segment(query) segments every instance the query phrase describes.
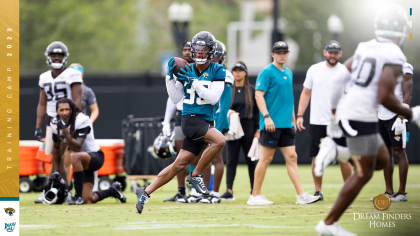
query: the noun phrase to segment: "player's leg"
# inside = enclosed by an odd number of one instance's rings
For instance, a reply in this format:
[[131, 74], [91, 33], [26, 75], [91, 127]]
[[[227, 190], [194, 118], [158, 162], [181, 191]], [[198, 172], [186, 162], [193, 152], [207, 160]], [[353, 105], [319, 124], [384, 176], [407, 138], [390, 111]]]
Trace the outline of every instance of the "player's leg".
[[312, 159], [311, 167], [312, 171], [312, 175], [314, 180], [315, 190], [316, 190], [315, 194], [316, 196], [320, 196], [320, 200], [323, 200], [323, 195], [321, 190], [322, 188], [322, 176], [316, 176], [314, 170], [314, 164], [320, 148], [319, 149], [321, 139], [326, 137], [327, 136], [326, 129], [326, 125], [312, 125], [311, 123], [310, 128], [310, 147], [309, 154]]
[[226, 174], [226, 179], [227, 191], [221, 196], [221, 200], [235, 200], [235, 198], [233, 195], [233, 183], [235, 179], [236, 174], [236, 170], [238, 162], [241, 143], [241, 140], [234, 140], [232, 141], [227, 141], [226, 144], [227, 151]]
[[376, 134], [347, 138], [347, 143], [351, 153], [357, 153], [352, 155], [353, 161], [358, 160], [358, 162], [355, 166], [355, 173], [346, 181], [335, 202], [332, 209], [324, 221], [319, 222], [315, 229], [318, 234], [324, 234], [328, 232], [340, 230], [344, 232], [348, 233], [337, 224], [336, 223], [344, 212], [347, 209], [357, 196], [365, 184], [370, 180], [373, 175], [374, 170], [386, 167], [387, 163], [389, 160], [389, 154], [379, 134]]
[[[195, 186], [191, 186], [191, 190], [190, 194], [187, 198], [187, 202], [190, 203], [195, 203], [199, 202], [202, 198], [202, 195], [199, 193], [197, 191], [194, 187]], [[189, 165], [188, 171], [188, 175], [189, 175], [195, 170], [196, 166], [202, 155], [202, 154], [207, 146], [208, 145], [204, 144], [202, 149], [198, 155]], [[203, 182], [204, 180], [204, 174], [203, 176]], [[210, 171], [211, 172], [211, 168]], [[211, 173], [209, 174], [211, 175]]]
[[67, 173], [66, 178], [67, 176], [67, 183], [70, 187], [71, 183], [71, 161], [70, 156], [71, 152], [70, 150], [66, 150], [66, 152], [64, 154], [64, 164], [67, 171], [68, 169]]
[[85, 204], [88, 203], [95, 203], [102, 200], [106, 198], [112, 197], [120, 200], [121, 203], [126, 203], [126, 198], [122, 192], [121, 188], [121, 184], [119, 182], [115, 182], [111, 185], [109, 189], [105, 190], [93, 191], [95, 179], [95, 175], [94, 172], [96, 171], [85, 171], [84, 181], [83, 186], [83, 199]]
[[402, 146], [397, 146], [399, 147], [393, 147], [393, 152], [395, 157], [397, 158], [399, 166], [399, 174], [400, 182], [399, 191], [390, 199], [393, 201], [407, 201], [407, 194], [405, 191], [406, 184], [408, 172], [409, 165], [407, 156], [405, 150]]
[[296, 204], [307, 204], [315, 202], [320, 199], [320, 195], [314, 196], [309, 195], [309, 194], [304, 192], [302, 186], [299, 174], [297, 163], [297, 156], [295, 148], [295, 135], [296, 133], [293, 127], [288, 129], [281, 129], [281, 134], [279, 138], [278, 145], [285, 159], [287, 171], [290, 178], [294, 186], [297, 193], [297, 199]]
[[339, 162], [340, 168], [344, 182], [351, 176], [352, 172], [352, 167], [350, 162]]
[[[205, 168], [203, 172], [203, 179], [204, 183], [206, 186], [210, 186], [211, 176], [212, 163], [210, 162]], [[215, 159], [217, 156], [216, 154], [216, 156]]]
[[216, 129], [214, 128], [210, 128], [206, 133], [204, 137], [204, 142], [209, 144], [204, 151], [201, 158], [197, 164], [197, 166], [195, 170], [191, 173], [192, 176], [196, 176], [202, 174], [204, 170], [207, 166], [210, 162], [211, 163], [216, 156], [223, 148], [225, 144], [226, 140], [222, 133]]
[[386, 186], [386, 190], [385, 192], [391, 196], [394, 194], [393, 187], [393, 180], [394, 164], [392, 152], [392, 148], [389, 146], [388, 145], [387, 149], [389, 160], [389, 164], [385, 167], [383, 172]]
[[221, 199], [220, 200], [220, 195], [219, 190], [223, 175], [224, 171], [224, 165], [222, 156], [223, 150], [223, 148], [217, 155], [215, 159], [213, 160], [214, 168], [213, 187], [212, 194], [211, 192], [212, 198], [212, 203], [220, 203]]

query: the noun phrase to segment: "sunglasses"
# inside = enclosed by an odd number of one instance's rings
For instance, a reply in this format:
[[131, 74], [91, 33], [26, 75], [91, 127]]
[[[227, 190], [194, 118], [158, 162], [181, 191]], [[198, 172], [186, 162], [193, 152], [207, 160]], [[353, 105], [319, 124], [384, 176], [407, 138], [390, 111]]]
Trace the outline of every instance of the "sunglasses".
[[237, 68], [239, 68], [245, 71], [246, 73], [247, 71], [247, 70], [245, 66], [241, 64], [237, 63], [239, 64], [235, 64], [232, 69], [232, 71], [236, 69]]

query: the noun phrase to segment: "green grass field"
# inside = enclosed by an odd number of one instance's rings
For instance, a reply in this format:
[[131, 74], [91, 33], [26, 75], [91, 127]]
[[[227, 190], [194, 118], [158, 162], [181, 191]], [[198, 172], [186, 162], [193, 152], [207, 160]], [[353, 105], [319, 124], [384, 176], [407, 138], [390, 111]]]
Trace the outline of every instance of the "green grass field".
[[[189, 204], [163, 203], [163, 199], [171, 197], [176, 193], [177, 185], [175, 179], [153, 193], [142, 214], [138, 214], [135, 207], [136, 197], [128, 186], [125, 192], [127, 199], [127, 204], [118, 203], [113, 199], [107, 199], [96, 204], [79, 206], [59, 205], [50, 206], [32, 203], [38, 193], [20, 194], [20, 235], [95, 235], [99, 236], [110, 235], [178, 235], [191, 233], [205, 235], [260, 235], [264, 234], [279, 235], [316, 235], [314, 228], [317, 223], [326, 216], [333, 204], [343, 184], [341, 173], [338, 166], [330, 166], [325, 173], [323, 183], [324, 201], [308, 205], [295, 205], [296, 193], [288, 176], [285, 165], [272, 165], [268, 168], [262, 192], [269, 200], [274, 201], [274, 205], [268, 206], [250, 206], [246, 204], [250, 190], [246, 167], [242, 165], [238, 167], [234, 190], [234, 195], [237, 200], [218, 204]], [[420, 165], [410, 165], [407, 187], [409, 202], [393, 202], [386, 212], [398, 214], [411, 214], [411, 220], [382, 220], [382, 222], [394, 221], [395, 227], [379, 228], [369, 228], [370, 220], [354, 220], [355, 213], [383, 214], [377, 210], [369, 199], [386, 191], [382, 171], [377, 171], [372, 179], [364, 188], [355, 201], [338, 222], [347, 230], [363, 235], [420, 235]], [[299, 170], [303, 186], [305, 191], [315, 190], [309, 165], [300, 165]], [[399, 191], [398, 166], [395, 166], [394, 181], [394, 191]], [[225, 179], [222, 179], [221, 194], [226, 190]]]

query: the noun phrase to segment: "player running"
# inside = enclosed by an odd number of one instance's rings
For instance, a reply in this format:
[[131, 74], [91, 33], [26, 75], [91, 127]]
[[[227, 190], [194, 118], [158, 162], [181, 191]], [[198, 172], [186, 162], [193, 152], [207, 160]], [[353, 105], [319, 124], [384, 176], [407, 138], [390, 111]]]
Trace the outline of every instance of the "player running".
[[184, 74], [178, 73], [178, 80], [173, 79], [173, 71], [176, 66], [172, 66], [174, 59], [171, 59], [168, 64], [168, 75], [166, 79], [167, 90], [172, 101], [177, 104], [184, 96], [184, 103], [182, 115], [181, 127], [185, 137], [181, 149], [175, 162], [160, 172], [156, 180], [145, 188], [138, 188], [136, 191], [137, 198], [136, 207], [138, 212], [141, 213], [145, 204], [148, 200], [153, 192], [168, 182], [198, 156], [202, 149], [207, 146], [195, 170], [187, 176], [187, 180], [200, 194], [209, 195], [210, 193], [204, 184], [202, 175], [205, 168], [216, 156], [222, 149], [225, 144], [225, 138], [218, 130], [214, 128], [215, 112], [215, 106], [223, 93], [226, 74], [226, 70], [223, 66], [209, 61], [214, 56], [216, 47], [216, 41], [214, 37], [210, 32], [202, 31], [193, 37], [191, 51], [192, 57], [195, 62], [186, 67], [186, 70], [180, 69]]
[[[420, 125], [420, 105], [411, 109], [403, 105], [394, 94], [394, 88], [398, 77], [402, 72], [402, 67], [407, 60], [399, 46], [403, 42], [408, 22], [407, 14], [400, 6], [390, 5], [380, 10], [375, 17], [375, 32], [376, 38], [359, 44], [353, 57], [344, 63], [348, 70], [335, 76], [332, 89], [331, 100], [332, 112], [335, 116], [331, 120], [330, 128], [334, 138], [341, 135], [340, 129], [346, 134], [348, 147], [351, 154], [351, 158], [355, 165], [355, 172], [345, 183], [332, 209], [325, 220], [321, 220], [315, 228], [316, 232], [321, 235], [357, 235], [347, 231], [340, 226], [337, 221], [357, 196], [366, 183], [371, 179], [374, 170], [381, 170], [389, 164], [389, 154], [378, 131], [378, 120], [377, 116], [378, 102], [388, 109], [396, 113], [410, 118], [415, 124]], [[328, 147], [333, 155], [318, 155], [316, 162], [321, 158], [320, 163], [330, 163], [335, 157], [335, 143], [331, 141]], [[347, 94], [338, 102], [343, 93], [344, 84], [351, 79], [353, 83]]]

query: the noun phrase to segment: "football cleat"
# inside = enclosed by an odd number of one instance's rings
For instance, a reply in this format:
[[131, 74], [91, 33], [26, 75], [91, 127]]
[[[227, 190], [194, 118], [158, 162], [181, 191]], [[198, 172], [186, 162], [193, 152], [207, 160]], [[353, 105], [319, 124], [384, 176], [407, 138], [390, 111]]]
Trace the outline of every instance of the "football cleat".
[[187, 203], [197, 203], [201, 200], [202, 196], [196, 192], [197, 191], [193, 188], [192, 187], [191, 192], [187, 199]]
[[67, 204], [68, 202], [68, 205], [82, 205], [84, 202], [83, 197], [79, 196], [75, 196], [73, 197], [69, 200], [68, 200]]
[[136, 190], [137, 200], [136, 204], [136, 208], [139, 214], [141, 214], [145, 203], [147, 203], [150, 197], [145, 191], [145, 188], [137, 188]]
[[319, 200], [322, 201], [323, 201], [323, 192], [319, 190], [316, 190], [314, 196], [319, 196]]
[[199, 193], [205, 195], [209, 195], [210, 193], [208, 189], [206, 187], [203, 181], [203, 175], [198, 175], [193, 177], [192, 174], [193, 173], [190, 173], [187, 178], [187, 182], [191, 184], [196, 190]]
[[117, 181], [113, 183], [110, 188], [111, 189], [112, 197], [119, 199], [121, 203], [126, 203], [126, 198], [124, 194], [122, 192], [121, 188], [121, 184]]

